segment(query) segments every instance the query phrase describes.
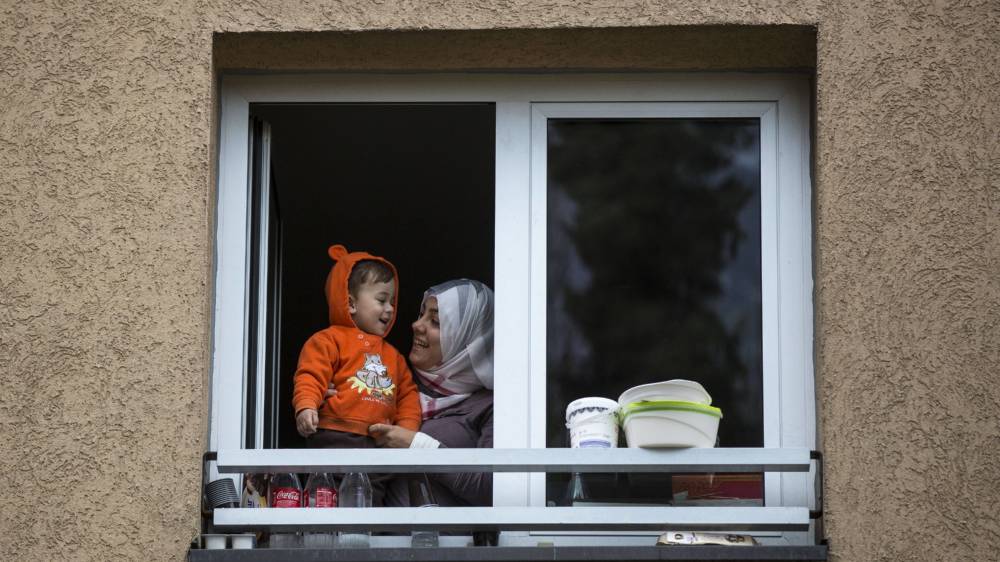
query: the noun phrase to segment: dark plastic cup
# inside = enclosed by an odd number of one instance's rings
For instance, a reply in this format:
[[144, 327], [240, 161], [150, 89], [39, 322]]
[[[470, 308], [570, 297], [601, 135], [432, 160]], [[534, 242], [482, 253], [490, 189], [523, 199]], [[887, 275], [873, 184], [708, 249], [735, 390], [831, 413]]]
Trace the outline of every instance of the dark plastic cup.
[[213, 508], [226, 508], [239, 506], [240, 498], [232, 479], [227, 478], [224, 478], [207, 483], [206, 487], [206, 494], [209, 505]]

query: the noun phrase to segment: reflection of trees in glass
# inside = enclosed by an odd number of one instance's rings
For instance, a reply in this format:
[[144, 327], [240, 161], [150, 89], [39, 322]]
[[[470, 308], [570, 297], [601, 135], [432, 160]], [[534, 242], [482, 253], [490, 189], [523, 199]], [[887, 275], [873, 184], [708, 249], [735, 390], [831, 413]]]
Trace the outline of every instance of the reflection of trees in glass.
[[595, 395], [612, 397], [633, 385], [675, 378], [695, 379], [706, 387], [726, 415], [720, 428], [722, 445], [762, 445], [760, 374], [759, 129], [756, 120], [696, 120], [590, 121], [550, 121], [548, 171], [548, 301], [549, 444], [564, 444], [563, 416], [566, 404], [577, 397]]

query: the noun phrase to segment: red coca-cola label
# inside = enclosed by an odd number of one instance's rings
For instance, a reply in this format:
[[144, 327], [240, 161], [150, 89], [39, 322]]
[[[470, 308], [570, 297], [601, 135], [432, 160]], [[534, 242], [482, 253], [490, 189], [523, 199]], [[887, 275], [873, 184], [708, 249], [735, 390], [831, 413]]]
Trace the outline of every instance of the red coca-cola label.
[[272, 507], [281, 508], [295, 508], [302, 507], [302, 492], [296, 488], [284, 488], [276, 488], [273, 492]]
[[337, 507], [337, 495], [335, 490], [331, 488], [316, 488], [314, 498], [310, 498], [314, 503], [313, 507]]

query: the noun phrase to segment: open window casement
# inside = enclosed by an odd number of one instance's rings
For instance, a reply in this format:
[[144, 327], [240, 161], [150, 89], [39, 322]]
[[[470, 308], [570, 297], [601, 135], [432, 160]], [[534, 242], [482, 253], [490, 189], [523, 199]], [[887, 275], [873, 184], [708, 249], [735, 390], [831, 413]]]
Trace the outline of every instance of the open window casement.
[[[700, 380], [723, 410], [719, 447], [815, 448], [815, 422], [812, 353], [812, 308], [808, 82], [804, 76], [678, 74], [552, 75], [423, 74], [395, 75], [225, 76], [222, 82], [211, 449], [292, 447], [279, 428], [292, 414], [282, 377], [291, 377], [278, 355], [294, 355], [301, 344], [282, 325], [284, 298], [311, 289], [291, 286], [285, 222], [318, 223], [308, 232], [337, 238], [319, 242], [382, 246], [362, 248], [380, 255], [419, 255], [427, 242], [443, 247], [444, 257], [397, 265], [404, 284], [417, 292], [460, 271], [474, 271], [495, 290], [495, 448], [565, 447], [561, 425], [567, 401], [590, 394], [615, 398], [629, 386], [671, 378]], [[566, 481], [542, 474], [496, 473], [493, 505], [513, 507], [556, 505]], [[366, 196], [382, 203], [367, 211], [374, 224], [387, 225], [404, 236], [350, 240], [351, 229], [323, 231], [323, 209], [335, 205], [358, 207]], [[763, 504], [809, 506], [813, 496], [812, 475], [769, 473], [763, 477]], [[308, 181], [283, 181], [282, 173], [309, 174], [311, 149], [338, 155], [340, 164], [321, 173], [329, 187], [319, 199], [296, 194]], [[611, 544], [636, 540], [628, 534], [579, 536], [505, 532], [506, 544], [534, 544], [540, 540]], [[404, 161], [411, 181], [377, 180], [349, 167], [374, 149], [385, 166]], [[400, 311], [396, 329], [405, 353], [413, 309]], [[310, 123], [323, 121], [340, 131], [328, 140], [306, 133]], [[805, 544], [806, 533], [787, 533], [766, 539]], [[449, 230], [443, 217], [470, 215], [469, 224]], [[297, 204], [318, 214], [288, 213]], [[299, 158], [273, 160], [281, 149]], [[486, 267], [469, 256], [493, 256]], [[486, 241], [470, 251], [468, 238]], [[363, 190], [349, 186], [368, 177]]]

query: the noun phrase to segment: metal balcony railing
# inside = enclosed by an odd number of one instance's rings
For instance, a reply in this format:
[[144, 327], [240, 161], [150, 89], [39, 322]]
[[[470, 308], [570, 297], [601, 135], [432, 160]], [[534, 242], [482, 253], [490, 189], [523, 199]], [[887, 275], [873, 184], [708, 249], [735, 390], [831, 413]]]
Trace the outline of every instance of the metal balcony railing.
[[[709, 449], [357, 449], [225, 450], [217, 452], [217, 466], [220, 473], [328, 472], [333, 473], [360, 472], [391, 473], [435, 472], [440, 473], [475, 472], [660, 473], [712, 473], [809, 472], [813, 460], [821, 461], [819, 454], [803, 448], [717, 448]], [[214, 510], [214, 527], [224, 531], [263, 529], [273, 531], [340, 530], [403, 531], [426, 529], [447, 530], [535, 530], [557, 531], [580, 530], [607, 531], [628, 530], [769, 531], [803, 531], [809, 528], [810, 519], [821, 515], [821, 505], [812, 511], [807, 507], [677, 507], [673, 506], [579, 507], [476, 507], [335, 509], [323, 510], [303, 508], [222, 508]], [[817, 465], [817, 481], [822, 478], [821, 467]]]

